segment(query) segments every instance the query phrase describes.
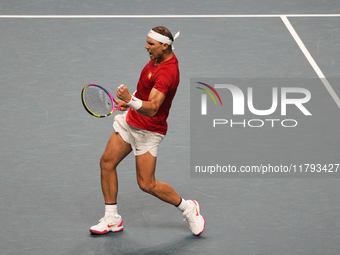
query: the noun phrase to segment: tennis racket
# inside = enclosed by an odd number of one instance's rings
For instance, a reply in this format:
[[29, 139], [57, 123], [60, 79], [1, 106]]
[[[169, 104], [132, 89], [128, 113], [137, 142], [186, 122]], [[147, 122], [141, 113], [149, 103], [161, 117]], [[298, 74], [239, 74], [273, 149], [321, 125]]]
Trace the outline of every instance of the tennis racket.
[[87, 112], [96, 117], [97, 117], [101, 118], [110, 116], [112, 113], [119, 109], [120, 109], [120, 107], [116, 108], [114, 104], [118, 103], [116, 99], [114, 99], [112, 95], [103, 87], [96, 84], [90, 84], [85, 86], [82, 90], [81, 95], [81, 99], [84, 107], [87, 111]]

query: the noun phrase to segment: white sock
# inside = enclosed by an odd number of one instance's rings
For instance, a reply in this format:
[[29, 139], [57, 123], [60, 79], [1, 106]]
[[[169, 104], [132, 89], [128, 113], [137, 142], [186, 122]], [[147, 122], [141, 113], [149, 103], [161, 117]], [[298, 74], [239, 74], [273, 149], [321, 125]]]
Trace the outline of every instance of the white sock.
[[118, 214], [117, 209], [117, 204], [105, 204], [105, 215], [108, 216], [114, 216]]
[[186, 210], [191, 208], [191, 206], [189, 202], [182, 198], [181, 202], [177, 207], [179, 210], [183, 212], [186, 211]]

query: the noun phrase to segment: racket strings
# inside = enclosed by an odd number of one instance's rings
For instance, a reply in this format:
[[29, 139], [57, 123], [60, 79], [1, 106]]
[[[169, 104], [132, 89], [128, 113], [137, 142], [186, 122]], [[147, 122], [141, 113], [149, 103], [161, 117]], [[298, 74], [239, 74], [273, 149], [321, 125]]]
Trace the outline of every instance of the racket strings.
[[90, 86], [85, 89], [83, 96], [84, 101], [89, 111], [96, 115], [103, 116], [107, 115], [111, 112], [113, 108], [111, 99], [109, 95], [103, 90], [100, 88], [94, 86]]

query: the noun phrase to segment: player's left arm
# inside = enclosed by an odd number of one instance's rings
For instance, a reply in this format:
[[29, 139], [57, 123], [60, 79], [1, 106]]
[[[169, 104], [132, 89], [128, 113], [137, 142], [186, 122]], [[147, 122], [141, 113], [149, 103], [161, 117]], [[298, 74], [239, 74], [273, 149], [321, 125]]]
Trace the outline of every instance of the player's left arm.
[[[156, 88], [152, 88], [152, 89], [149, 95], [148, 101], [141, 101], [142, 103], [141, 107], [137, 110], [140, 114], [150, 117], [153, 117], [158, 111], [163, 102], [164, 102], [165, 96], [162, 92], [158, 91]], [[118, 89], [116, 94], [118, 98], [119, 98], [126, 103], [130, 102], [132, 98], [132, 100], [134, 100], [130, 94], [126, 86], [124, 86], [119, 89]], [[119, 103], [118, 106], [120, 106]]]

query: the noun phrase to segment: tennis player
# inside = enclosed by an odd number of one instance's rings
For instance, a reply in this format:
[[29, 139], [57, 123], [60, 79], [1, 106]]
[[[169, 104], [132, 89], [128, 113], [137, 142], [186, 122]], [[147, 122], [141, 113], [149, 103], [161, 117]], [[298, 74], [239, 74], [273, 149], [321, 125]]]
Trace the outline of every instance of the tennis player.
[[111, 231], [116, 232], [123, 230], [123, 218], [118, 214], [117, 207], [118, 179], [116, 167], [132, 150], [135, 156], [137, 180], [139, 187], [144, 191], [160, 199], [177, 207], [188, 221], [190, 228], [194, 235], [200, 235], [205, 227], [205, 219], [200, 213], [200, 206], [196, 200], [186, 200], [178, 195], [170, 185], [155, 179], [155, 171], [158, 147], [167, 132], [167, 120], [172, 102], [179, 84], [179, 76], [178, 61], [174, 53], [172, 44], [179, 35], [177, 32], [175, 39], [166, 27], [155, 27], [148, 34], [145, 47], [151, 60], [146, 65], [142, 71], [137, 85], [137, 89], [132, 96], [126, 86], [120, 85], [117, 90], [116, 95], [121, 101], [116, 105], [122, 107], [124, 114], [116, 115], [113, 124], [114, 130], [100, 161], [102, 190], [105, 202], [105, 215], [98, 224], [90, 228], [90, 232], [94, 234], [105, 234]]

